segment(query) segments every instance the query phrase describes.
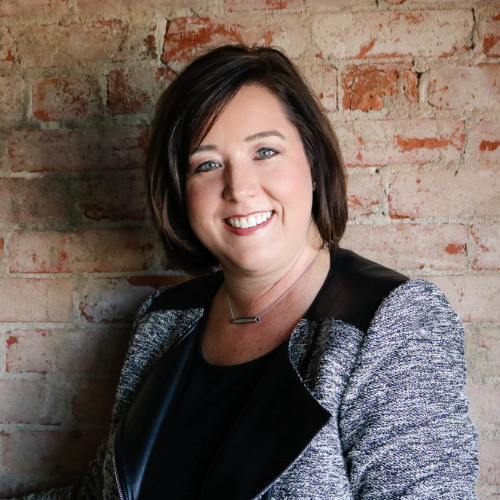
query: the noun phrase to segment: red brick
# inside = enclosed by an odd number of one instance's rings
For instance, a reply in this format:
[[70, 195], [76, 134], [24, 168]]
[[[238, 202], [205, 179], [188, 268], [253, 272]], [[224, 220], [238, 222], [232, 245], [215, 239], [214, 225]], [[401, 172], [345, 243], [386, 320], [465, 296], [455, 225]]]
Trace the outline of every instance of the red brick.
[[[480, 439], [479, 444], [479, 463], [480, 469], [479, 486], [488, 485], [500, 487], [500, 455], [498, 451], [500, 447], [500, 440], [492, 440]], [[478, 498], [491, 499], [498, 497], [498, 489], [495, 488], [495, 491], [484, 496], [478, 496]]]
[[0, 178], [0, 222], [15, 223], [36, 223], [47, 224], [64, 222], [68, 219], [69, 211], [69, 199], [64, 185], [58, 180], [47, 178], [24, 179], [16, 178]]
[[475, 137], [479, 160], [485, 163], [491, 163], [500, 164], [500, 121], [488, 120], [481, 120], [475, 130]]
[[112, 114], [122, 114], [152, 112], [161, 93], [175, 77], [175, 73], [169, 68], [159, 68], [154, 71], [148, 70], [142, 70], [135, 73], [125, 73], [120, 70], [111, 71], [108, 76], [108, 108]]
[[115, 19], [85, 24], [79, 23], [73, 23], [65, 25], [53, 24], [34, 26], [27, 28], [18, 28], [13, 34], [16, 40], [18, 47], [19, 58], [22, 66], [32, 68], [60, 66], [76, 66], [80, 64], [107, 61], [119, 58], [121, 46], [127, 34], [127, 24], [120, 20]]
[[65, 118], [86, 118], [94, 116], [98, 114], [100, 110], [100, 104], [99, 90], [96, 82], [87, 78], [69, 78], [47, 78], [34, 83], [32, 92], [33, 108], [33, 115], [40, 120], [45, 121], [55, 121]]
[[341, 245], [350, 248], [368, 258], [381, 263], [389, 267], [401, 270], [412, 270], [424, 268], [442, 270], [465, 271], [466, 267], [466, 253], [467, 231], [466, 227], [458, 225], [416, 224], [392, 224], [379, 226], [365, 224], [363, 225], [349, 225]]
[[0, 128], [8, 128], [18, 125], [24, 117], [24, 99], [23, 95], [24, 91], [24, 81], [19, 77], [14, 76], [10, 77], [0, 77], [0, 87], [2, 91], [0, 94], [0, 111], [1, 121]]
[[71, 318], [72, 301], [71, 296], [71, 285], [69, 279], [33, 279], [11, 278], [0, 278], [0, 313], [0, 321], [13, 322], [30, 322], [34, 321], [43, 322], [69, 322]]
[[24, 473], [67, 474], [84, 472], [95, 453], [104, 433], [96, 430], [82, 431], [78, 430], [68, 431], [51, 430], [45, 431], [37, 431], [22, 430], [10, 433], [2, 433], [2, 454], [4, 470], [8, 472], [13, 472], [19, 475]]
[[80, 180], [75, 191], [78, 207], [85, 218], [96, 221], [105, 220], [121, 221], [126, 220], [144, 220], [148, 218], [149, 212], [147, 207], [145, 185], [142, 173], [133, 171], [119, 174], [94, 176], [90, 178]]
[[360, 174], [349, 173], [348, 182], [348, 195], [349, 217], [352, 219], [363, 217], [380, 212], [381, 201], [384, 197], [383, 188], [381, 177], [374, 169], [368, 172]]
[[6, 343], [6, 371], [21, 373], [44, 373], [49, 372], [106, 374], [119, 372], [128, 343], [129, 331], [106, 328], [106, 330], [37, 330], [9, 331]]
[[425, 164], [431, 162], [458, 162], [465, 140], [464, 125], [462, 121], [450, 120], [417, 119], [419, 120], [356, 120], [343, 123], [333, 123], [338, 136], [341, 150], [345, 161], [348, 166], [381, 166], [393, 163]]
[[83, 316], [89, 322], [131, 322], [137, 313], [142, 302], [157, 288], [168, 285], [173, 285], [185, 281], [189, 276], [176, 276], [170, 275], [155, 277], [140, 277], [125, 279], [102, 279], [89, 281], [80, 294], [81, 298], [79, 308]]
[[337, 71], [333, 66], [322, 63], [311, 63], [313, 64], [301, 65], [302, 74], [303, 74], [313, 90], [314, 90], [323, 107], [327, 111], [337, 111]]
[[491, 19], [483, 22], [479, 24], [479, 34], [481, 38], [482, 42], [482, 47], [483, 51], [487, 56], [494, 57], [500, 57], [500, 14]]
[[466, 354], [468, 379], [476, 383], [498, 380], [498, 376], [500, 373], [500, 342], [497, 341], [500, 337], [500, 332], [498, 328], [482, 326], [467, 328], [467, 334], [465, 337], [465, 350]]
[[[182, 61], [188, 61], [208, 50], [225, 43], [242, 43], [250, 45], [279, 46], [292, 58], [300, 55], [309, 44], [308, 23], [307, 17], [302, 15], [284, 15], [276, 17], [254, 15], [250, 17], [242, 15], [222, 18], [211, 18], [191, 17], [174, 19], [168, 24], [164, 42], [162, 61], [166, 63], [171, 60]], [[293, 37], [288, 36], [293, 31]]]
[[472, 269], [477, 270], [500, 270], [500, 224], [480, 224], [472, 226], [471, 233], [473, 241], [471, 254], [472, 264]]
[[498, 202], [498, 197], [500, 177], [497, 170], [484, 168], [476, 171], [463, 170], [455, 171], [450, 170], [428, 171], [420, 171], [395, 174], [390, 183], [388, 196], [389, 204], [389, 213], [392, 218], [449, 217], [458, 217], [467, 218], [479, 216], [492, 217], [500, 215], [500, 206]]
[[18, 231], [8, 240], [7, 245], [10, 257], [10, 272], [45, 273], [88, 272], [121, 272], [143, 270], [151, 265], [153, 258], [153, 246], [150, 233], [141, 229], [130, 229], [91, 230], [72, 233], [46, 232], [29, 233]]
[[427, 278], [438, 286], [443, 290], [463, 322], [475, 321], [490, 322], [500, 321], [500, 281], [497, 276], [492, 275], [478, 276], [469, 275], [467, 276], [431, 276]]
[[344, 93], [342, 103], [344, 109], [359, 109], [363, 111], [379, 110], [385, 107], [385, 101], [392, 101], [391, 96], [402, 97], [410, 103], [418, 102], [417, 74], [413, 71], [410, 62], [402, 64], [386, 64], [353, 66], [347, 67], [342, 76], [342, 87]]
[[316, 14], [312, 23], [313, 39], [323, 58], [331, 57], [343, 59], [409, 56], [414, 57], [440, 57], [450, 55], [467, 44], [473, 27], [472, 12], [467, 10], [422, 10], [420, 11], [396, 12], [392, 11], [380, 12], [352, 12], [331, 14], [327, 13]]
[[470, 400], [470, 417], [475, 424], [479, 432], [489, 432], [494, 433], [500, 426], [500, 385], [488, 384], [467, 384], [467, 394]]
[[84, 381], [75, 383], [73, 395], [71, 402], [72, 415], [78, 424], [85, 424], [104, 427], [109, 425], [114, 399], [118, 376], [115, 380]]
[[31, 380], [14, 379], [12, 380], [0, 380], [0, 397], [2, 404], [0, 407], [0, 423], [30, 424], [59, 425], [64, 421], [65, 403], [65, 388], [60, 385], [49, 385], [43, 381]]
[[5, 68], [9, 68], [12, 64], [14, 60], [15, 49], [14, 46], [14, 40], [9, 30], [4, 27], [0, 27], [0, 69]]
[[500, 64], [495, 64], [470, 67], [442, 67], [431, 70], [426, 76], [429, 82], [428, 87], [428, 102], [437, 109], [457, 109], [462, 110], [485, 109], [500, 109], [500, 94], [498, 87], [500, 80]]
[[348, 8], [372, 8], [376, 7], [376, 0], [336, 0], [333, 2], [330, 0], [224, 0], [224, 6], [227, 11], [268, 10], [297, 9], [333, 9], [338, 10]]
[[16, 132], [10, 137], [8, 153], [12, 170], [16, 172], [25, 171], [33, 172], [50, 171], [75, 171], [133, 169], [141, 167], [143, 163], [144, 149], [146, 143], [144, 130], [138, 127], [108, 127], [101, 129], [89, 129], [27, 130]]
[[66, 11], [67, 5], [67, 0], [24, 0], [21, 2], [18, 0], [3, 0], [0, 4], [0, 17], [21, 17], [47, 15], [59, 15]]

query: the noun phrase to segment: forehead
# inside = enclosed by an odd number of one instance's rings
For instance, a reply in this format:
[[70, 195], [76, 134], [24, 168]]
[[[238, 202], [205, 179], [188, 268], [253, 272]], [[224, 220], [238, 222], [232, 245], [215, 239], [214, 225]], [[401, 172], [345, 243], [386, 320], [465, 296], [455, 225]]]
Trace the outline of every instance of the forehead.
[[221, 133], [228, 134], [246, 134], [251, 135], [269, 129], [285, 129], [295, 128], [288, 118], [285, 108], [279, 99], [271, 91], [264, 87], [259, 85], [247, 85], [241, 88], [220, 114], [217, 118], [212, 127], [208, 132], [202, 142], [203, 144], [212, 137]]

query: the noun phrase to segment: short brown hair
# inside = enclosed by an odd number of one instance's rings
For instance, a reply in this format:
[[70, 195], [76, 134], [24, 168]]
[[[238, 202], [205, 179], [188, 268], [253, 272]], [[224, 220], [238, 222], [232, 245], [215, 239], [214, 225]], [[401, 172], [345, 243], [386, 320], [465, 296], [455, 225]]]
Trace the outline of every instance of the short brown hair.
[[258, 47], [251, 48], [240, 45], [226, 45], [211, 51], [190, 63], [164, 92], [158, 103], [151, 130], [149, 146], [146, 159], [148, 195], [153, 220], [170, 263], [191, 272], [203, 272], [218, 264], [215, 258], [195, 236], [188, 221], [184, 191], [190, 150], [201, 142], [225, 107], [243, 86], [250, 84], [260, 85], [274, 94], [280, 101], [290, 121], [299, 132], [316, 187], [313, 198], [312, 214], [323, 240], [333, 247], [337, 245], [345, 229], [347, 221], [346, 175], [334, 133], [316, 98], [293, 63], [277, 49]]

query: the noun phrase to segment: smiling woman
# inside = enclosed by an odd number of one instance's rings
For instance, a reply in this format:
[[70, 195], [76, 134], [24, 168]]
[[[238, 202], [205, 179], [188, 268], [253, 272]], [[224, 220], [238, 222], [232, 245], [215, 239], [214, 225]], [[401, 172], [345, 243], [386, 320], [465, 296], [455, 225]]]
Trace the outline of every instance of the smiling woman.
[[142, 306], [118, 389], [111, 434], [82, 484], [34, 498], [219, 499], [237, 500], [280, 499], [473, 498], [477, 467], [476, 433], [467, 415], [462, 325], [443, 294], [431, 283], [406, 277], [338, 247], [347, 219], [345, 174], [331, 126], [295, 66], [279, 50], [226, 45], [199, 58], [188, 66], [164, 93], [157, 108], [147, 160], [149, 199], [156, 227], [170, 261], [188, 270], [206, 274], [179, 286], [159, 291]]

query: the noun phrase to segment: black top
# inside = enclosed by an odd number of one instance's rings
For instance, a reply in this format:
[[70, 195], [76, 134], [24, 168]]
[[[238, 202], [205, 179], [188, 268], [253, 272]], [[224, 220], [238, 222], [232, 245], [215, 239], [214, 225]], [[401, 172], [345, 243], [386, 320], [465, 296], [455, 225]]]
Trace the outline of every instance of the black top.
[[217, 452], [253, 391], [263, 373], [275, 354], [275, 350], [255, 360], [246, 363], [226, 366], [212, 365], [205, 360], [201, 351], [201, 338], [204, 324], [202, 322], [193, 334], [197, 336], [198, 349], [194, 349], [190, 352], [169, 412], [166, 415], [149, 459], [140, 491], [140, 500], [167, 498], [186, 500], [199, 498], [204, 479]]

